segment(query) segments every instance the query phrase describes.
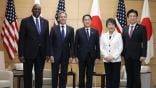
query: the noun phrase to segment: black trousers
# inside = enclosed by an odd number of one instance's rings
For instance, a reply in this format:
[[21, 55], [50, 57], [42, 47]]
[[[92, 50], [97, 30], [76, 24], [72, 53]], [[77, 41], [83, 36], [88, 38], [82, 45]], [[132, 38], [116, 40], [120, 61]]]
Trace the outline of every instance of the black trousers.
[[[92, 84], [93, 76], [94, 65], [95, 59], [91, 58], [90, 54], [88, 54], [86, 58], [85, 57], [83, 61], [81, 57], [81, 61], [79, 58], [79, 88], [92, 88]], [[86, 84], [85, 81], [85, 77], [86, 79]], [[85, 76], [86, 74], [86, 78]]]
[[[58, 88], [57, 86], [58, 86], [59, 83], [59, 88], [64, 88], [66, 88], [67, 80], [67, 75], [69, 60], [66, 58], [65, 58], [62, 56], [59, 61], [55, 61], [51, 66], [52, 66], [52, 88]], [[60, 76], [59, 74], [60, 71]]]
[[110, 62], [108, 63], [104, 63], [105, 70], [106, 74], [106, 88], [119, 88], [120, 84], [120, 74], [121, 62], [116, 62], [112, 63]]
[[140, 73], [141, 67], [141, 63], [139, 59], [140, 58], [125, 58], [125, 63], [127, 75], [127, 88], [141, 88], [141, 82]]
[[23, 67], [24, 65], [24, 88], [32, 88], [32, 69], [34, 65], [35, 79], [35, 88], [42, 88], [43, 78], [43, 71], [44, 67], [45, 59], [40, 57], [40, 52], [39, 52], [37, 57], [32, 59], [28, 58], [25, 58], [25, 61]]

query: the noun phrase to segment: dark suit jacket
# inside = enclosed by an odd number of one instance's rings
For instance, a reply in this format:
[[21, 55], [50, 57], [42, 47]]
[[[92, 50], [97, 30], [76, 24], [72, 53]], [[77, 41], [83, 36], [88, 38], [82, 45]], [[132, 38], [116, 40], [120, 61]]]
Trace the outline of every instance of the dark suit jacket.
[[[57, 25], [53, 27], [52, 27], [50, 35], [50, 56], [54, 56], [55, 61], [59, 60], [61, 58], [65, 58], [67, 60], [70, 58], [68, 57], [73, 57], [73, 53], [74, 37], [74, 28], [70, 26], [66, 25], [66, 35], [64, 40], [62, 40], [61, 35], [60, 27], [61, 26]], [[64, 57], [60, 57], [62, 56], [62, 53]]]
[[19, 36], [19, 44], [18, 42], [19, 50], [19, 56], [24, 56], [24, 58], [34, 58], [36, 57], [38, 52], [39, 52], [39, 48], [41, 51], [40, 51], [41, 53], [41, 57], [45, 57], [47, 54], [48, 52], [47, 48], [49, 47], [47, 47], [49, 43], [48, 44], [49, 32], [49, 25], [48, 21], [41, 17], [40, 17], [41, 33], [39, 34], [36, 27], [35, 23], [32, 16], [22, 19], [20, 27]]
[[145, 27], [139, 24], [136, 24], [136, 25], [131, 38], [129, 36], [129, 26], [126, 26], [123, 30], [123, 35], [122, 33], [123, 39], [124, 47], [122, 55], [126, 57], [135, 58], [140, 58], [140, 56], [146, 57], [147, 43], [147, 36]]
[[90, 37], [88, 41], [86, 33], [85, 28], [81, 28], [76, 31], [75, 42], [75, 56], [79, 58], [80, 59], [85, 59], [87, 54], [89, 53], [93, 59], [100, 58], [100, 54], [99, 41], [99, 35], [97, 30], [92, 28], [89, 30], [91, 30], [90, 33]]

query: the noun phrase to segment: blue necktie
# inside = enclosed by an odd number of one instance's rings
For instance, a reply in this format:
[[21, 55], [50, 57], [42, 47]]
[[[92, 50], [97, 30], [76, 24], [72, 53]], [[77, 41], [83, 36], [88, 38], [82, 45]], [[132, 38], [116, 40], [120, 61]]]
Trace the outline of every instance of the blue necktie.
[[62, 28], [61, 34], [62, 38], [63, 41], [65, 36], [64, 31], [64, 26], [61, 26]]
[[39, 19], [37, 17], [36, 19], [36, 27], [39, 34], [40, 34], [41, 31], [39, 23]]

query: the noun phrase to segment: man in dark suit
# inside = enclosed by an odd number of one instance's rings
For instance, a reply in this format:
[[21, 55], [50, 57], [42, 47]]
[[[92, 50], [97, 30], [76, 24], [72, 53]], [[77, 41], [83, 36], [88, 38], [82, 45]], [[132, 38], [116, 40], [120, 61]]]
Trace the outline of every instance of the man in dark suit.
[[[59, 12], [58, 17], [59, 25], [53, 26], [55, 27], [52, 27], [50, 35], [50, 60], [52, 64], [52, 88], [57, 88], [58, 82], [59, 84], [59, 88], [66, 88], [67, 78], [68, 64], [72, 62], [73, 53], [74, 37], [74, 31], [73, 27], [67, 25], [66, 22], [67, 18], [67, 14], [64, 12]], [[60, 75], [59, 75], [59, 71], [60, 71]], [[59, 78], [59, 79], [58, 81], [58, 76]]]
[[146, 31], [145, 27], [137, 23], [137, 19], [138, 13], [136, 10], [132, 9], [127, 12], [127, 14], [128, 20], [130, 24], [123, 29], [123, 37], [124, 49], [122, 55], [124, 56], [126, 69], [127, 75], [127, 87], [130, 88], [141, 88], [140, 69], [141, 71], [141, 62], [145, 60], [147, 47], [147, 38]]
[[[92, 19], [90, 15], [86, 14], [87, 15], [84, 15], [82, 19], [84, 26], [84, 27], [79, 29], [76, 31], [75, 42], [75, 56], [78, 57], [79, 69], [79, 88], [92, 88], [92, 76], [94, 67], [94, 63], [96, 58], [100, 58], [100, 54], [99, 41], [99, 35], [97, 30], [90, 27], [91, 25], [91, 21]], [[86, 85], [85, 82], [85, 73], [86, 75]]]
[[49, 27], [48, 21], [41, 17], [40, 18], [41, 8], [39, 4], [35, 4], [32, 9], [32, 16], [22, 19], [20, 27], [19, 36], [19, 57], [20, 61], [24, 63], [24, 88], [32, 88], [32, 69], [34, 64], [35, 78], [35, 88], [42, 88], [42, 76], [44, 65], [45, 59], [48, 54], [48, 47]]

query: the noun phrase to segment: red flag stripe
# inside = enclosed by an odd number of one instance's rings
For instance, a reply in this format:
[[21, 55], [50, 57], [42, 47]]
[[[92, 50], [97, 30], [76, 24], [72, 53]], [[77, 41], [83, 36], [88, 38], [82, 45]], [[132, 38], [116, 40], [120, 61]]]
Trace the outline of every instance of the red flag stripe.
[[15, 52], [19, 51], [18, 50], [18, 36], [17, 38], [18, 34], [18, 31], [15, 29], [17, 29], [15, 25], [15, 23], [14, 21], [11, 25], [14, 30], [14, 44]]
[[117, 24], [116, 28], [117, 32], [122, 33], [120, 30], [119, 26]]
[[[17, 22], [16, 21], [11, 23], [11, 25], [6, 19], [5, 22], [8, 26], [8, 27], [10, 30], [9, 30], [11, 34], [12, 32], [12, 36], [14, 36], [14, 38], [17, 42], [18, 40], [18, 32], [17, 28], [18, 30], [17, 26]], [[11, 29], [11, 28], [12, 28], [13, 29]]]
[[5, 24], [3, 25], [6, 25], [2, 27], [5, 37], [7, 37], [7, 39], [8, 39], [11, 46], [14, 47], [14, 38], [11, 34], [9, 30], [7, 25]]
[[11, 32], [12, 28], [10, 31], [9, 27], [10, 28], [8, 24], [7, 24], [5, 20], [3, 23], [3, 26], [2, 27], [7, 30], [4, 30], [5, 34], [8, 34], [6, 35], [11, 37], [11, 39], [14, 39], [13, 34]]
[[6, 40], [4, 42], [4, 39], [8, 39], [7, 40], [7, 44], [5, 44], [10, 46], [10, 47], [13, 51], [14, 53], [15, 51], [15, 49], [13, 43], [14, 43], [9, 35], [7, 35], [4, 28], [2, 27], [3, 38], [3, 42], [6, 43]]
[[9, 55], [9, 58], [10, 56], [12, 60], [14, 57], [15, 57], [13, 52], [9, 45], [8, 44], [7, 39], [4, 38], [3, 41], [4, 39], [4, 43], [3, 43]]
[[15, 29], [17, 29], [15, 25], [15, 23], [14, 21], [11, 25], [12, 29], [13, 29], [15, 41], [18, 41], [18, 36], [17, 38], [18, 34], [18, 31]]
[[18, 31], [17, 21], [16, 21], [12, 23], [16, 24], [15, 25], [15, 29], [17, 29], [15, 31], [17, 39], [17, 43], [19, 38]]
[[1, 34], [3, 39], [3, 43], [9, 55], [9, 58], [10, 56], [12, 60], [14, 57], [13, 52], [13, 48], [10, 47], [8, 41], [5, 36], [2, 28], [2, 34]]
[[[4, 24], [6, 28], [5, 29], [8, 29], [5, 31], [7, 35], [8, 34], [7, 36], [9, 36], [10, 34], [11, 38], [9, 38], [11, 42], [13, 48], [13, 47], [16, 53], [18, 51], [18, 48], [17, 47], [19, 46], [17, 44], [18, 39], [15, 37], [18, 36], [18, 31], [16, 29], [14, 24], [14, 22], [12, 24], [9, 24], [7, 20], [4, 21], [5, 22]], [[9, 32], [7, 33], [7, 32]], [[9, 34], [8, 33], [9, 33]]]
[[119, 33], [122, 33], [122, 28], [120, 24], [117, 19], [116, 17], [115, 21], [116, 19], [116, 24], [117, 24], [116, 28]]
[[12, 26], [12, 22], [11, 24], [6, 20], [8, 19], [5, 19], [5, 23], [7, 26], [9, 30], [9, 31], [13, 37], [15, 35], [14, 32], [14, 30]]
[[[14, 41], [12, 39], [9, 35], [7, 31], [6, 32], [6, 28], [2, 27], [3, 33], [4, 31], [4, 37], [3, 35], [4, 39], [6, 37], [8, 39], [9, 45], [13, 48], [14, 48], [14, 44], [13, 46]], [[16, 50], [14, 49], [13, 49], [14, 51]]]

